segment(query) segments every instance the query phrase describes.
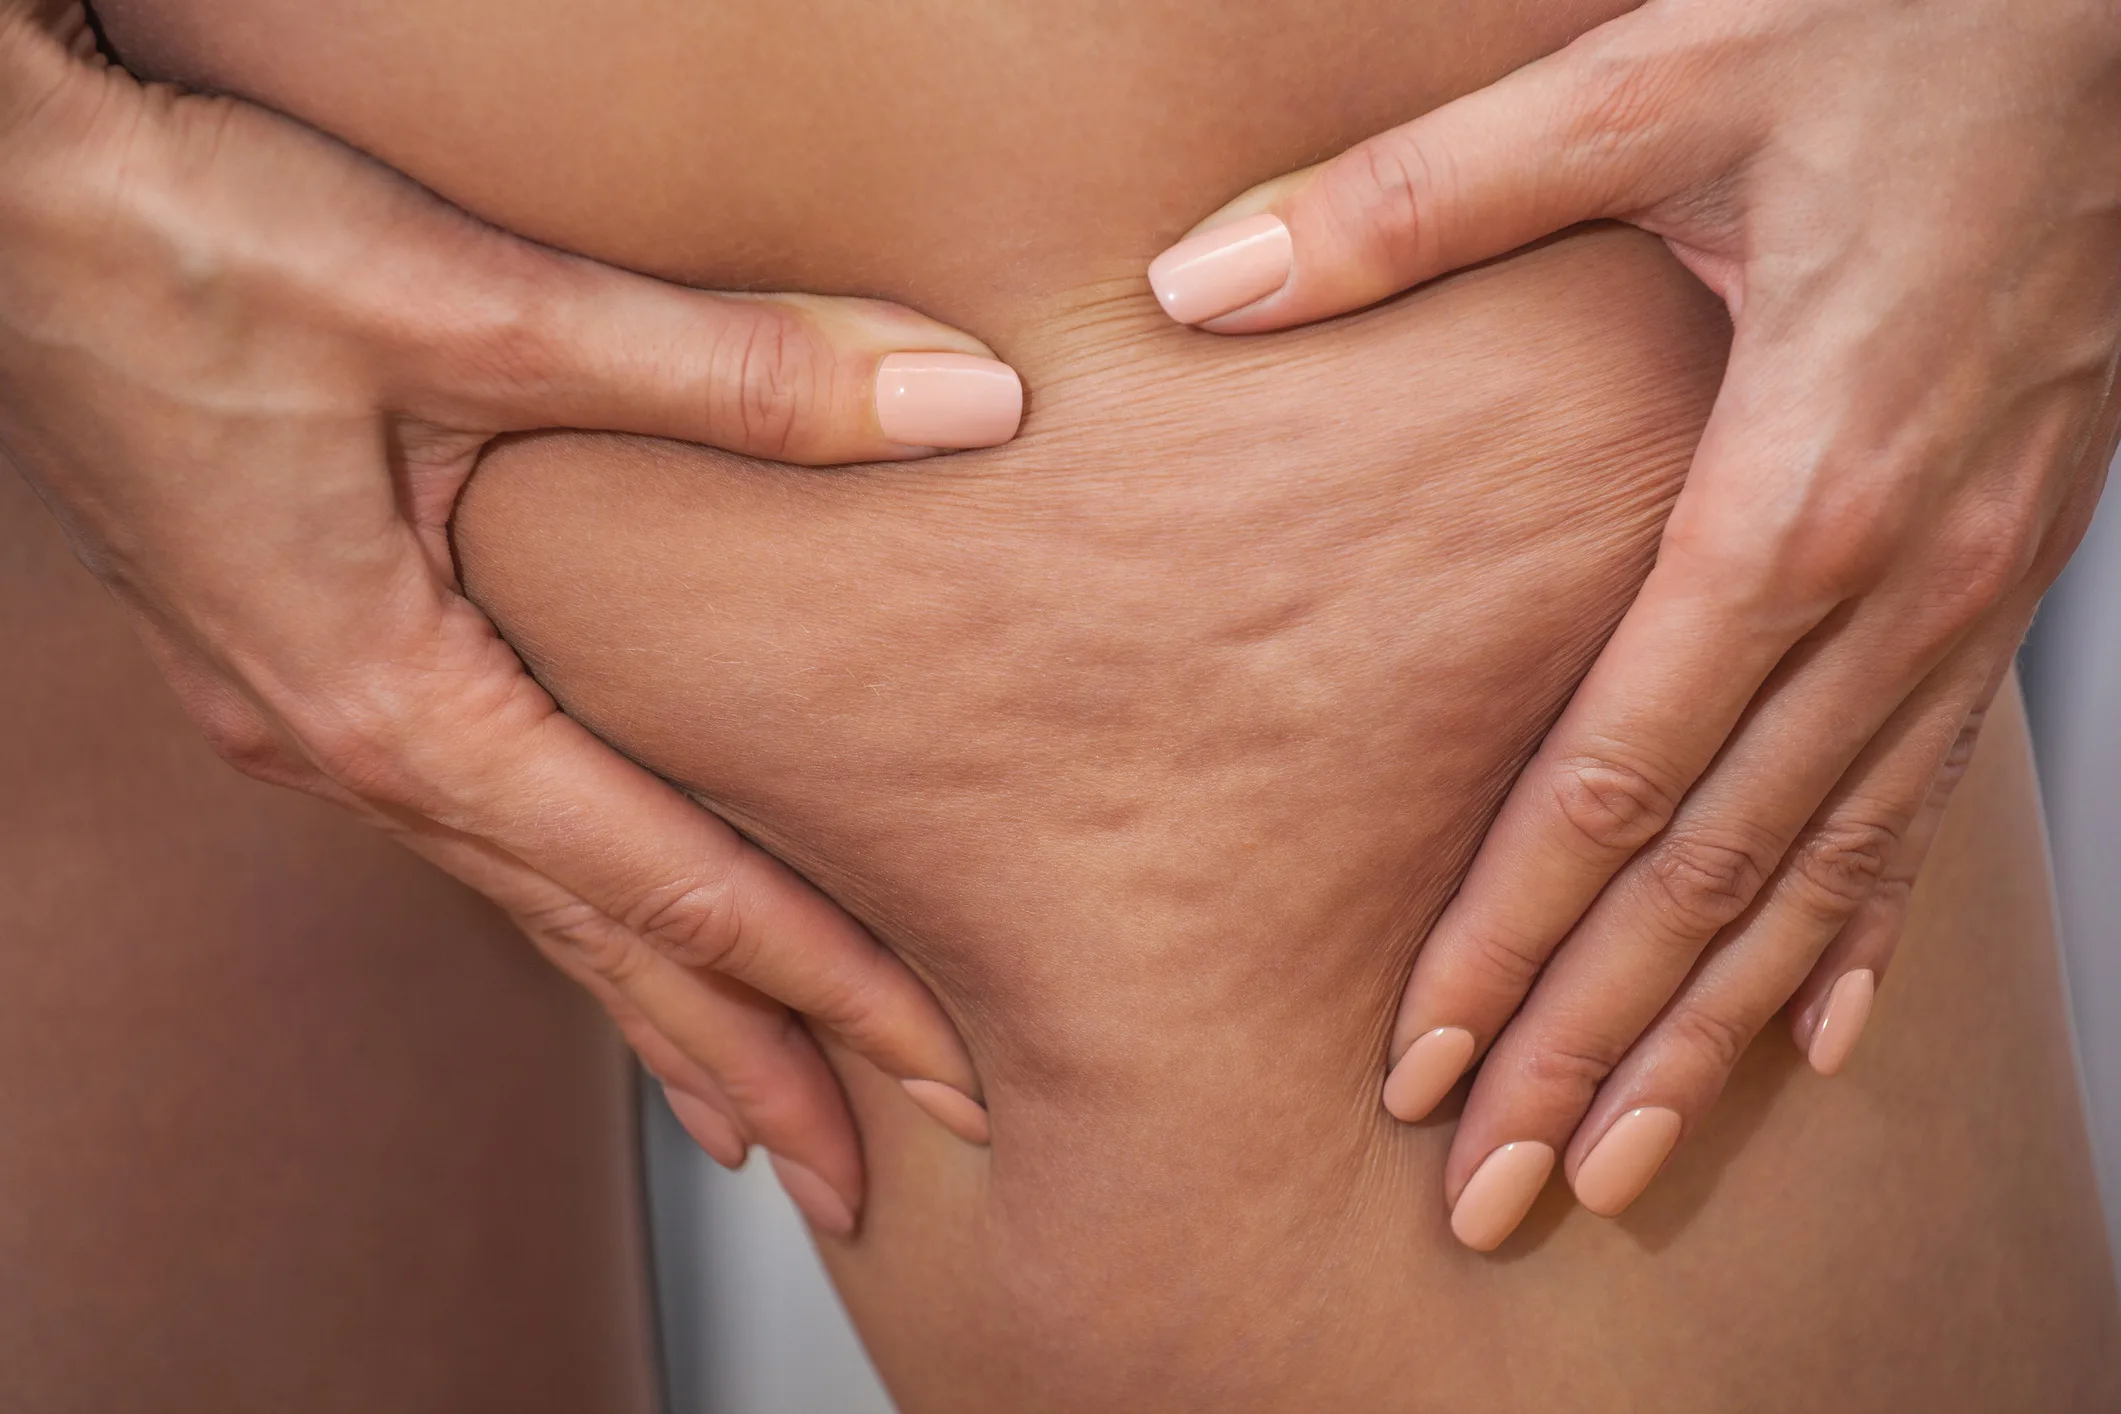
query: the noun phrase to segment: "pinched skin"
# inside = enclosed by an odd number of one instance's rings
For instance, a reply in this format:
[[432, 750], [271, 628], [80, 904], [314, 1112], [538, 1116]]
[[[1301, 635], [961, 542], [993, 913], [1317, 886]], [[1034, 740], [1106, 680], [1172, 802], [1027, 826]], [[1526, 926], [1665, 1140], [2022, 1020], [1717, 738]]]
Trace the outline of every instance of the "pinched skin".
[[2059, 1002], [2041, 841], [2021, 722], [1999, 711], [1933, 856], [1909, 935], [1849, 1070], [1821, 1082], [1779, 1035], [1755, 1044], [1719, 1107], [1618, 1223], [1574, 1211], [1558, 1185], [1498, 1254], [1476, 1257], [1448, 1236], [1439, 1183], [1451, 1116], [1402, 1128], [1378, 1104], [1386, 1030], [1420, 930], [1449, 894], [1503, 790], [1640, 581], [1720, 372], [1722, 319], [1655, 244], [1626, 232], [1577, 234], [1356, 319], [1266, 339], [1223, 340], [1170, 326], [1143, 287], [1146, 262], [1216, 202], [1482, 85], [1627, 6], [1346, 0], [785, 3], [108, 0], [104, 23], [142, 66], [254, 96], [340, 134], [499, 224], [583, 253], [696, 284], [895, 297], [985, 338], [1025, 375], [1030, 412], [1018, 443], [928, 464], [812, 473], [620, 438], [524, 438], [488, 458], [456, 523], [466, 582], [569, 710], [757, 835], [861, 917], [929, 979], [971, 1044], [993, 1113], [991, 1150], [954, 1141], [876, 1075], [841, 1058], [864, 1134], [871, 1192], [860, 1239], [825, 1251], [857, 1322], [906, 1414], [1068, 1411], [2103, 1410], [2121, 1405], [2114, 1304]]
[[[458, 545], [470, 588], [569, 709], [790, 859], [927, 976], [971, 1043], [993, 1111], [992, 1150], [957, 1145], [858, 1062], [839, 1057], [867, 1135], [873, 1194], [863, 1237], [826, 1255], [905, 1410], [1683, 1409], [1803, 1407], [1997, 1409], [2033, 1390], [2058, 1408], [2094, 1408], [2115, 1386], [2110, 1295], [2097, 1230], [2062, 1045], [2036, 1033], [2059, 1016], [2022, 740], [2006, 721], [1958, 812], [1988, 843], [1945, 849], [1975, 897], [1951, 922], [1929, 918], [1894, 989], [1988, 992], [2026, 1037], [1970, 1094], [1939, 1075], [1937, 1010], [1872, 1043], [1883, 1055], [1830, 1090], [1777, 1034], [1757, 1045], [1723, 1109], [1623, 1224], [1572, 1211], [1559, 1187], [1501, 1255], [1477, 1258], [1449, 1239], [1439, 1185], [1449, 1120], [1407, 1129], [1378, 1107], [1386, 1027], [1417, 940], [1455, 885], [1499, 799], [1644, 573], [1720, 369], [1722, 318], [1651, 242], [1611, 230], [1575, 236], [1329, 329], [1223, 342], [1162, 324], [1140, 296], [1089, 296], [1025, 370], [1038, 402], [1017, 444], [944, 463], [811, 473], [655, 443], [564, 435], [525, 439], [489, 457], [459, 514]], [[1977, 1289], [2012, 1288], [2042, 1314], [2021, 1322], [1922, 1275], [1941, 1244]], [[1978, 1375], [1931, 1359], [1878, 1360], [1913, 1328], [1978, 1352]], [[2058, 1175], [2069, 1220], [2050, 1229], [2031, 1210]], [[1938, 1146], [1948, 1106], [1977, 1127]], [[1747, 1313], [1744, 1343], [1712, 1311]]]
[[[1104, 1023], [1014, 1016], [990, 1042], [1071, 1089], [1109, 1065], [1135, 1070], [1146, 1014], [1109, 1013], [1116, 984], [1185, 978], [1202, 1016], [1262, 1011], [1262, 986], [1306, 1007], [1398, 971], [1478, 833], [1480, 809], [1545, 726], [1645, 568], [1717, 370], [1719, 316], [1642, 240], [1613, 231], [1563, 244], [1333, 330], [1233, 345], [1156, 326], [1137, 299], [1090, 311], [1052, 343], [1051, 367], [1112, 367], [1038, 382], [1039, 410], [1014, 446], [930, 466], [805, 472], [624, 439], [531, 438], [490, 457], [458, 521], [468, 584], [572, 712], [695, 791], [815, 876], [954, 993], [1008, 1011], [1080, 997]], [[1475, 317], [1497, 298], [1575, 302], [1584, 336]], [[1359, 938], [1358, 973], [1331, 975], [1318, 954]], [[1549, 370], [1595, 359], [1604, 375], [1558, 386]], [[1292, 971], [1274, 979], [1239, 958], [1279, 953]], [[605, 643], [627, 669], [575, 657], [587, 641]], [[616, 563], [601, 552], [628, 525], [639, 539]], [[1078, 940], [1044, 966], [1037, 956], [1056, 936]]]

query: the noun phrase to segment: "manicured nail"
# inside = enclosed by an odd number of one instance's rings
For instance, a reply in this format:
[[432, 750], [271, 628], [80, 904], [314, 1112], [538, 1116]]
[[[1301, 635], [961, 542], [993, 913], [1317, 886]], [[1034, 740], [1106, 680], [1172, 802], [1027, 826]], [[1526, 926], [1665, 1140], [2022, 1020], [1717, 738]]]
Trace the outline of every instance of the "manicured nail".
[[964, 449], [993, 446], [1013, 439], [1022, 419], [1023, 385], [1014, 370], [999, 361], [958, 352], [892, 353], [878, 361], [874, 402], [880, 428], [885, 438], [905, 446]]
[[1618, 1216], [1643, 1192], [1673, 1150], [1683, 1125], [1678, 1112], [1665, 1107], [1641, 1107], [1625, 1113], [1611, 1126], [1579, 1166], [1573, 1188], [1579, 1203], [1591, 1212], [1608, 1217]]
[[786, 1193], [812, 1225], [838, 1238], [849, 1238], [855, 1230], [855, 1216], [852, 1208], [826, 1181], [810, 1168], [776, 1154], [769, 1154], [770, 1162]]
[[1494, 1250], [1518, 1227], [1543, 1188], [1555, 1163], [1555, 1149], [1539, 1141], [1519, 1141], [1497, 1148], [1483, 1162], [1467, 1184], [1451, 1214], [1451, 1230], [1462, 1244], [1480, 1253]]
[[666, 1101], [682, 1127], [704, 1151], [727, 1169], [740, 1168], [748, 1155], [748, 1146], [733, 1121], [702, 1099], [666, 1084], [664, 1090]]
[[1875, 975], [1870, 969], [1858, 969], [1845, 974], [1835, 982], [1823, 1007], [1807, 1053], [1810, 1066], [1822, 1076], [1833, 1076], [1843, 1068], [1860, 1038], [1871, 1011], [1875, 993]]
[[1408, 1124], [1427, 1116], [1458, 1081], [1472, 1058], [1476, 1043], [1469, 1030], [1445, 1026], [1428, 1032], [1416, 1039], [1389, 1072], [1383, 1088], [1383, 1105], [1394, 1117]]
[[945, 1128], [967, 1143], [984, 1146], [990, 1142], [990, 1127], [987, 1111], [981, 1104], [952, 1086], [934, 1080], [908, 1078], [899, 1082], [913, 1102]]
[[1292, 271], [1293, 249], [1289, 231], [1282, 221], [1270, 213], [1260, 213], [1190, 236], [1160, 254], [1149, 266], [1148, 276], [1152, 289], [1168, 316], [1181, 324], [1196, 325], [1245, 307], [1283, 287]]

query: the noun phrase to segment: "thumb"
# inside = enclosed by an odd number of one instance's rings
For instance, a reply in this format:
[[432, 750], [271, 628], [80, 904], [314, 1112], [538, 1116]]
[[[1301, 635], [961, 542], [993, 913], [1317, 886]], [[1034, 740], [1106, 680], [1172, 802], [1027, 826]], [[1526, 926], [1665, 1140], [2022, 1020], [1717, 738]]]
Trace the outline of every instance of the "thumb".
[[[1665, 61], [1635, 45], [1625, 16], [1490, 85], [1368, 140], [1317, 166], [1271, 181], [1236, 199], [1151, 263], [1148, 278], [1170, 317], [1223, 334], [1287, 328], [1359, 309], [1427, 280], [1504, 253], [1579, 222], [1640, 210], [1691, 178], [1706, 149], [1697, 115], [1671, 111]], [[1694, 146], [1691, 154], [1678, 151], [1682, 134]]]
[[786, 294], [719, 294], [696, 291], [496, 236], [511, 245], [497, 288], [482, 289], [469, 325], [441, 347], [430, 345], [397, 391], [416, 405], [446, 388], [458, 404], [443, 420], [472, 420], [491, 432], [566, 427], [669, 437], [774, 460], [820, 465], [916, 457], [938, 450], [994, 446], [1014, 438], [1022, 413], [1022, 387], [1017, 375], [974, 338], [898, 306], [879, 301]]

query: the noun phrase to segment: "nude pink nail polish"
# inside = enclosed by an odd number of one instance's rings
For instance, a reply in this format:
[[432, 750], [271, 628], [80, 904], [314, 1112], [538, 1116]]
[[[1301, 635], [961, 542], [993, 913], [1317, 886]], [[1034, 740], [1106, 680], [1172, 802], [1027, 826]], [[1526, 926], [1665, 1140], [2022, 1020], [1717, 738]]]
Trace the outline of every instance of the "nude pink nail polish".
[[1287, 226], [1272, 213], [1260, 213], [1189, 236], [1162, 253], [1148, 267], [1150, 286], [1169, 317], [1182, 324], [1195, 325], [1241, 309], [1278, 290], [1287, 282], [1293, 266], [1293, 246]]
[[1427, 1116], [1459, 1080], [1474, 1054], [1475, 1038], [1464, 1028], [1442, 1027], [1430, 1031], [1417, 1038], [1390, 1071], [1383, 1087], [1383, 1105], [1394, 1117], [1408, 1124]]
[[990, 1125], [986, 1109], [975, 1100], [953, 1087], [938, 1081], [916, 1078], [900, 1080], [901, 1086], [916, 1105], [953, 1134], [970, 1144], [985, 1146], [990, 1142]]
[[1807, 1052], [1807, 1059], [1812, 1068], [1822, 1076], [1834, 1076], [1844, 1067], [1860, 1037], [1871, 1012], [1875, 994], [1875, 975], [1870, 969], [1858, 969], [1845, 974], [1836, 981], [1823, 1008]]
[[998, 445], [1013, 438], [1022, 420], [1023, 386], [1014, 369], [996, 360], [954, 352], [892, 353], [878, 361], [874, 397], [879, 428], [887, 439], [903, 446], [966, 449]]
[[1519, 1141], [1499, 1147], [1486, 1158], [1466, 1186], [1451, 1213], [1451, 1230], [1462, 1244], [1480, 1253], [1494, 1250], [1519, 1226], [1545, 1185], [1555, 1162], [1555, 1149], [1540, 1141]]
[[1682, 1128], [1681, 1116], [1673, 1109], [1651, 1106], [1630, 1110], [1613, 1123], [1579, 1166], [1573, 1188], [1580, 1205], [1606, 1218], [1619, 1215], [1646, 1189], [1676, 1145]]
[[705, 1101], [687, 1092], [665, 1085], [664, 1089], [666, 1100], [673, 1114], [690, 1137], [707, 1153], [724, 1167], [734, 1169], [742, 1166], [748, 1154], [748, 1146], [733, 1121]]
[[855, 1231], [855, 1215], [850, 1205], [815, 1171], [799, 1163], [776, 1154], [769, 1154], [770, 1162], [786, 1193], [811, 1224], [833, 1236], [844, 1239]]

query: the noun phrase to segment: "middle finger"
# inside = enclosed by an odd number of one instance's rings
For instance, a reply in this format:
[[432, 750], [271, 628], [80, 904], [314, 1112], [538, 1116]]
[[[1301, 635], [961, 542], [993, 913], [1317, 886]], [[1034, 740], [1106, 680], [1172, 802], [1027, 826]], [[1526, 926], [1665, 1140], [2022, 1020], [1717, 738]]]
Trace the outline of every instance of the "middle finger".
[[[1561, 1147], [1613, 1066], [1682, 985], [1711, 939], [1745, 912], [1780, 865], [1789, 847], [1870, 740], [1926, 677], [1948, 645], [1913, 649], [1899, 596], [1874, 595], [1852, 607], [1841, 624], [1806, 642], [1773, 676], [1724, 752], [1683, 803], [1674, 823], [1619, 874], [1556, 954], [1521, 1011], [1503, 1027], [1474, 1087], [1446, 1167], [1446, 1194], [1455, 1204], [1488, 1157], [1509, 1143], [1528, 1141]], [[1851, 892], [1866, 892], [1876, 872], [1852, 868], [1834, 877]], [[1879, 704], [1870, 714], [1849, 711], [1850, 702]]]

